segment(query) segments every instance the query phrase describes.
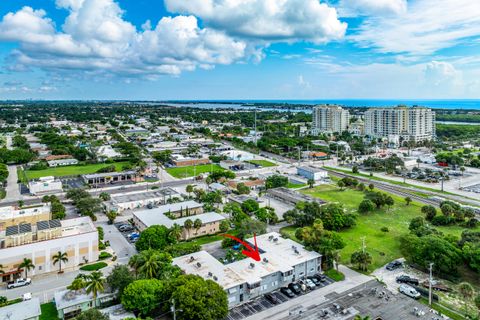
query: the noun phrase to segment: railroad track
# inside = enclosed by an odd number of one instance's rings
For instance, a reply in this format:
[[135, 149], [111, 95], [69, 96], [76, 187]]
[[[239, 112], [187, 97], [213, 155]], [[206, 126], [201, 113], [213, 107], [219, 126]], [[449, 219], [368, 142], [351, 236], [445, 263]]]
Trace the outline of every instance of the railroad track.
[[[397, 185], [393, 185], [383, 182], [376, 180], [371, 180], [367, 178], [363, 178], [339, 172], [330, 169], [322, 168], [327, 171], [332, 175], [341, 178], [347, 177], [356, 179], [361, 182], [368, 184], [373, 183], [375, 187], [381, 190], [386, 191], [399, 196], [404, 197], [409, 197], [413, 200], [429, 205], [433, 205], [434, 206], [439, 207], [441, 201], [439, 200], [431, 199], [419, 196], [412, 191], [406, 188]], [[418, 191], [425, 193], [424, 191], [419, 189]]]

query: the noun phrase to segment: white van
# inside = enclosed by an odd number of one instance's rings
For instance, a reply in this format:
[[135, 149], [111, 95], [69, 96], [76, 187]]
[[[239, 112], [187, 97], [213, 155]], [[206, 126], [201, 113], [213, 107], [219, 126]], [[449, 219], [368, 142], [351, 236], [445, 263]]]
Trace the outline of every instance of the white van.
[[401, 286], [400, 284], [399, 291], [402, 293], [410, 297], [415, 299], [419, 299], [421, 296], [419, 292], [409, 285], [403, 284]]

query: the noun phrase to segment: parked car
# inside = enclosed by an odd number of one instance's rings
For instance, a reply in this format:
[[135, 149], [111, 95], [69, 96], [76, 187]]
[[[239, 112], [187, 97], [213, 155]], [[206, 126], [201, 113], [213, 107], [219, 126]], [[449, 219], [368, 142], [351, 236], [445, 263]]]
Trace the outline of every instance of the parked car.
[[29, 278], [18, 278], [17, 280], [11, 281], [7, 283], [7, 289], [17, 288], [18, 287], [26, 286], [31, 284], [31, 279]]
[[300, 280], [300, 283], [306, 286], [306, 288], [311, 289], [309, 290], [314, 290], [316, 287], [314, 283], [309, 279], [308, 278], [306, 279]]
[[320, 286], [321, 284], [320, 280], [313, 276], [307, 278], [312, 281], [316, 286]]
[[128, 224], [125, 224], [121, 225], [117, 228], [122, 232], [132, 231], [133, 230], [133, 226], [132, 226]]
[[265, 298], [270, 302], [274, 304], [278, 304], [279, 302], [278, 298], [273, 294], [271, 293], [267, 293], [266, 295], [265, 293]]
[[313, 277], [317, 278], [320, 282], [324, 282], [328, 279], [327, 278], [324, 274], [315, 274]]
[[140, 237], [140, 234], [137, 232], [135, 232], [130, 234], [129, 233], [128, 237], [131, 241], [132, 240], [136, 239]]
[[288, 288], [296, 294], [298, 295], [301, 294], [302, 291], [300, 285], [297, 283], [290, 283], [288, 286]]
[[283, 294], [290, 298], [293, 298], [295, 295], [292, 290], [291, 290], [287, 287], [282, 287], [280, 290]]
[[402, 284], [401, 286], [400, 284], [399, 291], [402, 293], [410, 297], [415, 299], [419, 299], [421, 296], [419, 292], [412, 287], [406, 284]]
[[413, 285], [417, 285], [419, 284], [419, 280], [411, 277], [407, 275], [402, 275], [397, 277], [396, 278], [396, 282], [399, 283], [404, 283]]
[[390, 262], [390, 263], [386, 265], [386, 269], [390, 271], [392, 271], [399, 268], [403, 266], [402, 262], [401, 262], [397, 260], [396, 260], [392, 262]]

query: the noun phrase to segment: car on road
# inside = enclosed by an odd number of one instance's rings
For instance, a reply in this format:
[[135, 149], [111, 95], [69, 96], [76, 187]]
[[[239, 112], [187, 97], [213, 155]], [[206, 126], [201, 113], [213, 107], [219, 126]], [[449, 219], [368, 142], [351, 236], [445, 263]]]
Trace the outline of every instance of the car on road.
[[414, 285], [419, 285], [419, 280], [415, 278], [413, 278], [407, 275], [403, 275], [396, 277], [396, 283], [402, 283]]
[[295, 295], [292, 290], [287, 287], [282, 287], [280, 290], [283, 294], [290, 298], [293, 298]]
[[406, 284], [402, 284], [401, 286], [400, 284], [399, 291], [402, 293], [410, 297], [415, 299], [419, 299], [421, 296], [419, 292], [417, 290], [410, 286]]
[[271, 293], [267, 293], [266, 295], [265, 293], [265, 298], [270, 302], [273, 304], [278, 304], [279, 302], [278, 298], [273, 294]]
[[302, 291], [300, 285], [297, 283], [290, 283], [288, 286], [288, 288], [296, 294], [298, 295], [301, 294]]
[[300, 280], [300, 283], [306, 286], [306, 288], [311, 289], [309, 290], [314, 290], [316, 287], [314, 283], [309, 279], [308, 278], [306, 279]]
[[403, 266], [402, 262], [401, 262], [397, 260], [396, 260], [392, 262], [391, 262], [386, 265], [386, 269], [390, 271], [396, 270], [397, 269]]
[[17, 280], [11, 281], [7, 283], [7, 289], [17, 288], [18, 287], [26, 286], [31, 284], [31, 279], [29, 278], [18, 278]]

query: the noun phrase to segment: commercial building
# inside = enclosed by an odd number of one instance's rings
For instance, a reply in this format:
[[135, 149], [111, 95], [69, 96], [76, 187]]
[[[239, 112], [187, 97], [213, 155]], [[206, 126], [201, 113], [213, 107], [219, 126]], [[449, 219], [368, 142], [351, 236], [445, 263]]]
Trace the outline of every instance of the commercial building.
[[399, 142], [412, 140], [416, 142], [435, 139], [435, 112], [430, 109], [422, 107], [396, 107], [394, 108], [371, 108], [365, 112], [365, 135], [378, 138], [388, 138], [390, 141], [394, 137], [398, 137]]
[[28, 273], [31, 275], [36, 275], [50, 272], [58, 270], [58, 265], [53, 265], [52, 258], [58, 251], [67, 253], [69, 262], [62, 264], [65, 269], [73, 269], [81, 263], [85, 263], [98, 260], [98, 233], [89, 216], [64, 220], [46, 220], [35, 223], [25, 223], [8, 227], [0, 233], [0, 253], [1, 261], [5, 272], [2, 276], [2, 281], [8, 281], [12, 278], [18, 277], [22, 270], [18, 270], [19, 264], [26, 258], [31, 259], [35, 268]]
[[80, 162], [76, 159], [71, 158], [69, 159], [65, 159], [53, 160], [47, 161], [49, 167], [68, 166], [72, 165], [76, 165]]
[[297, 174], [307, 179], [313, 179], [314, 181], [318, 181], [323, 179], [328, 178], [328, 172], [319, 168], [316, 168], [308, 166], [300, 166], [302, 167], [297, 167]]
[[197, 158], [185, 157], [182, 155], [172, 155], [172, 159], [171, 162], [174, 166], [179, 167], [191, 166], [198, 165], [203, 165], [208, 164], [210, 163], [210, 159], [206, 158]]
[[107, 211], [112, 210], [120, 214], [126, 210], [130, 210], [152, 206], [162, 205], [166, 204], [169, 199], [180, 194], [171, 188], [163, 188], [152, 191], [146, 192], [128, 193], [128, 194], [112, 196], [110, 201], [105, 204]]
[[39, 298], [33, 298], [29, 300], [1, 307], [0, 308], [0, 320], [39, 320], [41, 313], [40, 302]]
[[51, 176], [46, 176], [48, 177], [42, 177], [35, 181], [30, 181], [29, 184], [29, 188], [30, 194], [35, 195], [42, 195], [50, 193], [62, 192], [62, 184], [61, 180], [56, 180], [55, 177]]
[[[306, 250], [303, 246], [289, 239], [284, 239], [276, 231], [256, 237], [262, 261], [255, 261], [248, 258], [225, 265], [205, 251], [201, 251], [173, 259], [173, 264], [178, 266], [184, 273], [198, 275], [205, 279], [213, 280], [221, 286], [227, 294], [229, 307], [233, 307], [285, 286], [293, 282], [315, 274], [321, 272], [321, 255], [315, 252]], [[254, 239], [247, 239], [248, 243], [253, 243]]]
[[43, 203], [45, 204], [35, 205], [20, 208], [15, 206], [0, 207], [0, 236], [2, 231], [5, 231], [6, 228], [11, 226], [23, 224], [35, 224], [40, 221], [49, 220], [51, 219], [51, 207], [50, 203]]
[[136, 171], [126, 171], [122, 172], [101, 173], [81, 175], [86, 184], [97, 186], [96, 185], [112, 184], [120, 182], [124, 182], [133, 181], [136, 175]]
[[347, 130], [348, 128], [350, 116], [349, 111], [342, 108], [343, 107], [332, 105], [322, 105], [313, 107], [313, 118], [312, 133], [317, 135], [321, 133], [325, 133], [342, 132]]

